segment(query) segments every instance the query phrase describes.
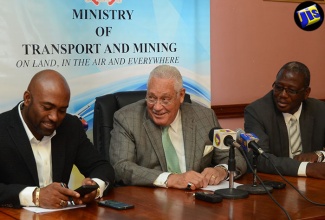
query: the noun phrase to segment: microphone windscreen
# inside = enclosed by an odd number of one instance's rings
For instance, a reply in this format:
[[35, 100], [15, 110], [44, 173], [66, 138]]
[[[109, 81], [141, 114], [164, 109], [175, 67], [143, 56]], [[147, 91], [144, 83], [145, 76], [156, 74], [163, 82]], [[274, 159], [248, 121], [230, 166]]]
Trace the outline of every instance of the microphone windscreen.
[[241, 139], [240, 134], [245, 133], [245, 132], [243, 129], [239, 128], [237, 129], [236, 130], [236, 141], [239, 142], [240, 142], [240, 137]]
[[214, 127], [216, 128], [212, 128], [209, 133], [209, 138], [211, 142], [213, 142], [214, 136], [214, 131], [217, 129], [223, 129], [220, 127]]
[[228, 135], [224, 137], [224, 144], [229, 147], [231, 147], [234, 141], [233, 137], [230, 135]]

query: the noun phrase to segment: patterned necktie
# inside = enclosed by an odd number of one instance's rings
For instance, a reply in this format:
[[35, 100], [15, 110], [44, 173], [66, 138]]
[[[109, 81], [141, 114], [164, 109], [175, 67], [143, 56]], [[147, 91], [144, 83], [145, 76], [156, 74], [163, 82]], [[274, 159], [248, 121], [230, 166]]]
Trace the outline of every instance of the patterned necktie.
[[181, 173], [179, 162], [176, 151], [172, 143], [168, 133], [169, 126], [165, 127], [163, 127], [162, 134], [162, 141], [166, 159], [167, 165], [167, 170], [172, 173]]
[[298, 129], [297, 120], [295, 116], [292, 116], [290, 120], [289, 136], [291, 149], [292, 155], [297, 155], [301, 153], [302, 149], [301, 145], [301, 141], [300, 134]]

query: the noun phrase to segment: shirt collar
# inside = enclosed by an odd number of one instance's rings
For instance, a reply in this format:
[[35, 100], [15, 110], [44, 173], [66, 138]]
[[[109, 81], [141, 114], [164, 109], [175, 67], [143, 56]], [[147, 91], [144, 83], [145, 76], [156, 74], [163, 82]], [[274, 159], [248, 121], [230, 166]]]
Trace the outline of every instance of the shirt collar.
[[177, 132], [181, 127], [181, 113], [179, 109], [177, 113], [177, 114], [173, 122], [170, 124], [170, 128], [176, 132], [177, 134]]
[[[37, 140], [32, 133], [25, 122], [22, 116], [21, 111], [21, 105], [23, 105], [23, 102], [21, 102], [18, 106], [18, 112], [21, 120], [23, 124], [25, 130], [27, 134], [29, 141], [31, 142], [33, 138], [36, 140]], [[53, 137], [54, 135], [55, 137], [56, 131], [55, 129], [54, 132], [49, 136], [44, 136], [43, 139], [48, 139]]]
[[298, 121], [299, 121], [299, 118], [301, 114], [302, 108], [303, 103], [302, 102], [299, 108], [294, 114], [286, 113], [282, 113], [284, 117], [285, 123], [288, 124], [292, 116], [295, 116]]

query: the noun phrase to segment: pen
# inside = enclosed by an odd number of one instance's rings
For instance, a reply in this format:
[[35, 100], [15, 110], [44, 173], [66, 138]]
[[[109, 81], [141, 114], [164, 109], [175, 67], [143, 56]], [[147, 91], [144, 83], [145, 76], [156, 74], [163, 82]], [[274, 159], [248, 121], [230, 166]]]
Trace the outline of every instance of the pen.
[[[70, 203], [73, 205], [75, 205], [75, 204], [71, 196], [69, 196]], [[65, 183], [61, 182], [61, 186], [65, 188], [68, 188]]]

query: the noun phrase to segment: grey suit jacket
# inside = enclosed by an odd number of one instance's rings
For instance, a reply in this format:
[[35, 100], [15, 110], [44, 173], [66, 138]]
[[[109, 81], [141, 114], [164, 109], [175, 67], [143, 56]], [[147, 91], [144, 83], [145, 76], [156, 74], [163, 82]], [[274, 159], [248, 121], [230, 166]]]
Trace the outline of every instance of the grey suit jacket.
[[[18, 113], [18, 105], [11, 110], [0, 114], [0, 202], [0, 206], [13, 207], [20, 207], [19, 194], [23, 189], [29, 186], [39, 186], [39, 182], [36, 163], [29, 140]], [[114, 181], [114, 171], [109, 162], [103, 159], [87, 137], [85, 132], [82, 127], [80, 120], [75, 116], [67, 114], [61, 125], [56, 129], [56, 134], [51, 140], [52, 168], [52, 176], [53, 182], [61, 182], [68, 183], [73, 165], [76, 165], [81, 173], [86, 177], [97, 178], [110, 183], [110, 189], [113, 185]]]
[[[270, 158], [283, 175], [297, 176], [299, 166], [301, 162], [289, 158], [289, 141], [288, 134], [283, 115], [277, 108], [273, 100], [273, 92], [271, 91], [260, 99], [257, 100], [246, 107], [244, 116], [245, 120], [245, 131], [254, 133], [260, 139], [258, 143], [265, 152], [267, 152]], [[319, 100], [309, 98], [303, 102], [301, 115], [299, 119], [303, 152], [303, 153], [321, 150], [325, 147], [325, 103]], [[275, 169], [269, 161], [263, 157], [259, 155], [257, 167], [259, 171], [269, 173], [276, 173]]]
[[[167, 165], [161, 139], [161, 128], [153, 123], [147, 113], [145, 100], [140, 100], [121, 109], [114, 114], [114, 127], [111, 134], [110, 156], [110, 160], [116, 172], [116, 180], [121, 183], [129, 185], [140, 185], [153, 186], [153, 183], [162, 172], [167, 172]], [[199, 172], [203, 171], [204, 168], [216, 165], [221, 163], [228, 164], [229, 151], [221, 151], [215, 148], [210, 153], [203, 157], [204, 150], [206, 145], [212, 145], [208, 136], [210, 129], [220, 126], [212, 109], [207, 108], [195, 103], [183, 103], [181, 107], [183, 134], [185, 150], [186, 166], [186, 171], [193, 170]], [[238, 171], [240, 175], [246, 172], [246, 162], [240, 153], [236, 151], [236, 159]]]

